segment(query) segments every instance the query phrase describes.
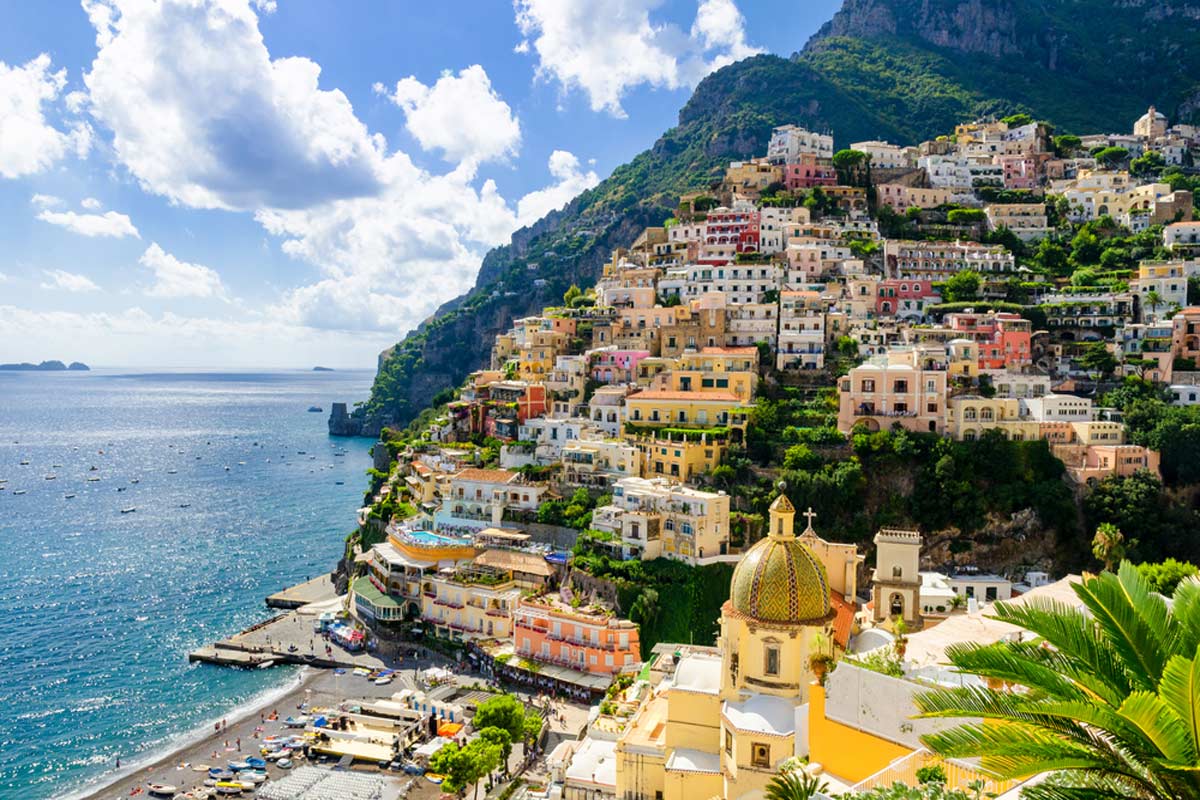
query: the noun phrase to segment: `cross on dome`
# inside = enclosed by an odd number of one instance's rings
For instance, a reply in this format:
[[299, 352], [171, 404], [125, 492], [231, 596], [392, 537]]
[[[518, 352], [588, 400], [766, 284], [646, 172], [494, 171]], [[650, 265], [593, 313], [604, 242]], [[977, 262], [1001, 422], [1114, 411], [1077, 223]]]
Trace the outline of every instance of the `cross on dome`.
[[807, 524], [805, 532], [815, 532], [813, 528], [812, 521], [817, 515], [812, 509], [810, 505], [802, 515], [807, 518]]

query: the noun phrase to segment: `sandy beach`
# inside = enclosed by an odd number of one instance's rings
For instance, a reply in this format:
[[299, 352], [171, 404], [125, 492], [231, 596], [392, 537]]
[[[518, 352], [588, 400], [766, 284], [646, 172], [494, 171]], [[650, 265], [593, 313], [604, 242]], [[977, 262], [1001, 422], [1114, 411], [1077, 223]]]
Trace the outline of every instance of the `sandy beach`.
[[[316, 704], [330, 704], [342, 701], [337, 692], [339, 682], [331, 671], [313, 670], [300, 673], [280, 690], [286, 689], [286, 693], [269, 698], [257, 705], [240, 709], [224, 721], [228, 724], [217, 733], [210, 727], [206, 735], [194, 742], [183, 746], [149, 764], [123, 766], [119, 772], [113, 764], [113, 774], [103, 783], [71, 795], [79, 800], [114, 800], [131, 797], [149, 797], [144, 788], [149, 782], [172, 785], [183, 791], [199, 786], [207, 777], [206, 772], [194, 769], [198, 765], [217, 766], [259, 754], [258, 738], [296, 729], [284, 729], [283, 720], [297, 713], [297, 706], [306, 701]], [[275, 778], [286, 772], [270, 764], [267, 771], [270, 777]], [[278, 722], [264, 721], [274, 711], [278, 712]], [[343, 689], [349, 689], [351, 684], [344, 676], [340, 682]], [[363, 689], [362, 683], [355, 683], [355, 690]], [[255, 738], [256, 729], [262, 727], [262, 732]]]

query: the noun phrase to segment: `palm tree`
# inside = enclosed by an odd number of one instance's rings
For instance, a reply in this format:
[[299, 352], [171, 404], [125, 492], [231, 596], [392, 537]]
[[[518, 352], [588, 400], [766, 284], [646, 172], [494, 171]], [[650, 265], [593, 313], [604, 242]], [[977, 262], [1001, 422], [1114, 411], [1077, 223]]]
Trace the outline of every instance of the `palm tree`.
[[933, 690], [916, 697], [922, 717], [982, 719], [922, 737], [926, 745], [945, 757], [981, 757], [981, 766], [1001, 779], [1021, 779], [1045, 772], [1055, 773], [1050, 781], [1024, 788], [1022, 797], [1031, 800], [1091, 800], [1125, 798], [1152, 800], [1200, 797], [1200, 580], [1189, 578], [1179, 584], [1170, 608], [1129, 562], [1121, 562], [1118, 572], [1086, 577], [1072, 587], [1084, 608], [1078, 609], [1053, 600], [1034, 600], [1022, 605], [997, 603], [993, 612], [996, 618], [1032, 632], [1037, 638], [988, 644], [960, 643], [947, 648], [950, 661], [960, 672], [985, 679], [986, 685]]
[[1115, 524], [1106, 522], [1099, 525], [1093, 538], [1092, 549], [1094, 557], [1103, 563], [1105, 570], [1111, 572], [1114, 563], [1120, 562], [1124, 558], [1126, 551], [1126, 544], [1122, 532]]
[[1150, 290], [1146, 296], [1146, 302], [1151, 308], [1153, 315], [1156, 311], [1157, 307], [1163, 303], [1163, 297], [1155, 290]]
[[765, 800], [810, 800], [818, 793], [825, 793], [828, 788], [828, 783], [799, 769], [783, 771], [769, 782], [765, 789]]

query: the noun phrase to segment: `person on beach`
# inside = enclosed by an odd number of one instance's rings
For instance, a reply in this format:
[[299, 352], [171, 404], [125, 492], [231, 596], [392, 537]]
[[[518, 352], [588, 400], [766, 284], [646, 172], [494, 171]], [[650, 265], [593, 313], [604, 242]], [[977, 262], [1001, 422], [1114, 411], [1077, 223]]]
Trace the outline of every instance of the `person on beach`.
[[240, 737], [236, 737], [236, 747], [239, 752], [241, 750]]

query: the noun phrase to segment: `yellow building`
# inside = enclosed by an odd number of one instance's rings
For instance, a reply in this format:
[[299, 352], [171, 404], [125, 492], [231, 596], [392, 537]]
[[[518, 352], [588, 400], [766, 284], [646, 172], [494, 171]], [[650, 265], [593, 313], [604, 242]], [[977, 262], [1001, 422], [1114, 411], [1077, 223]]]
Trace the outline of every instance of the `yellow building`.
[[634, 427], [661, 426], [699, 427], [722, 426], [729, 423], [731, 410], [744, 404], [736, 395], [726, 390], [702, 391], [698, 390], [686, 391], [646, 390], [629, 396], [625, 399], [626, 419]]
[[833, 623], [836, 615], [831, 602], [831, 589], [825, 564], [794, 535], [795, 510], [782, 494], [771, 506], [769, 535], [751, 548], [734, 568], [729, 601], [723, 606], [717, 650], [689, 653], [680, 659], [671, 678], [643, 705], [617, 741], [617, 797], [630, 799], [695, 800], [717, 796], [734, 800], [759, 797], [784, 762], [797, 754], [797, 730], [820, 657], [833, 656]]
[[675, 432], [667, 431], [663, 435], [632, 433], [626, 435], [626, 439], [638, 448], [642, 456], [641, 474], [648, 478], [663, 476], [689, 482], [719, 466], [728, 448], [729, 437], [719, 431]]

